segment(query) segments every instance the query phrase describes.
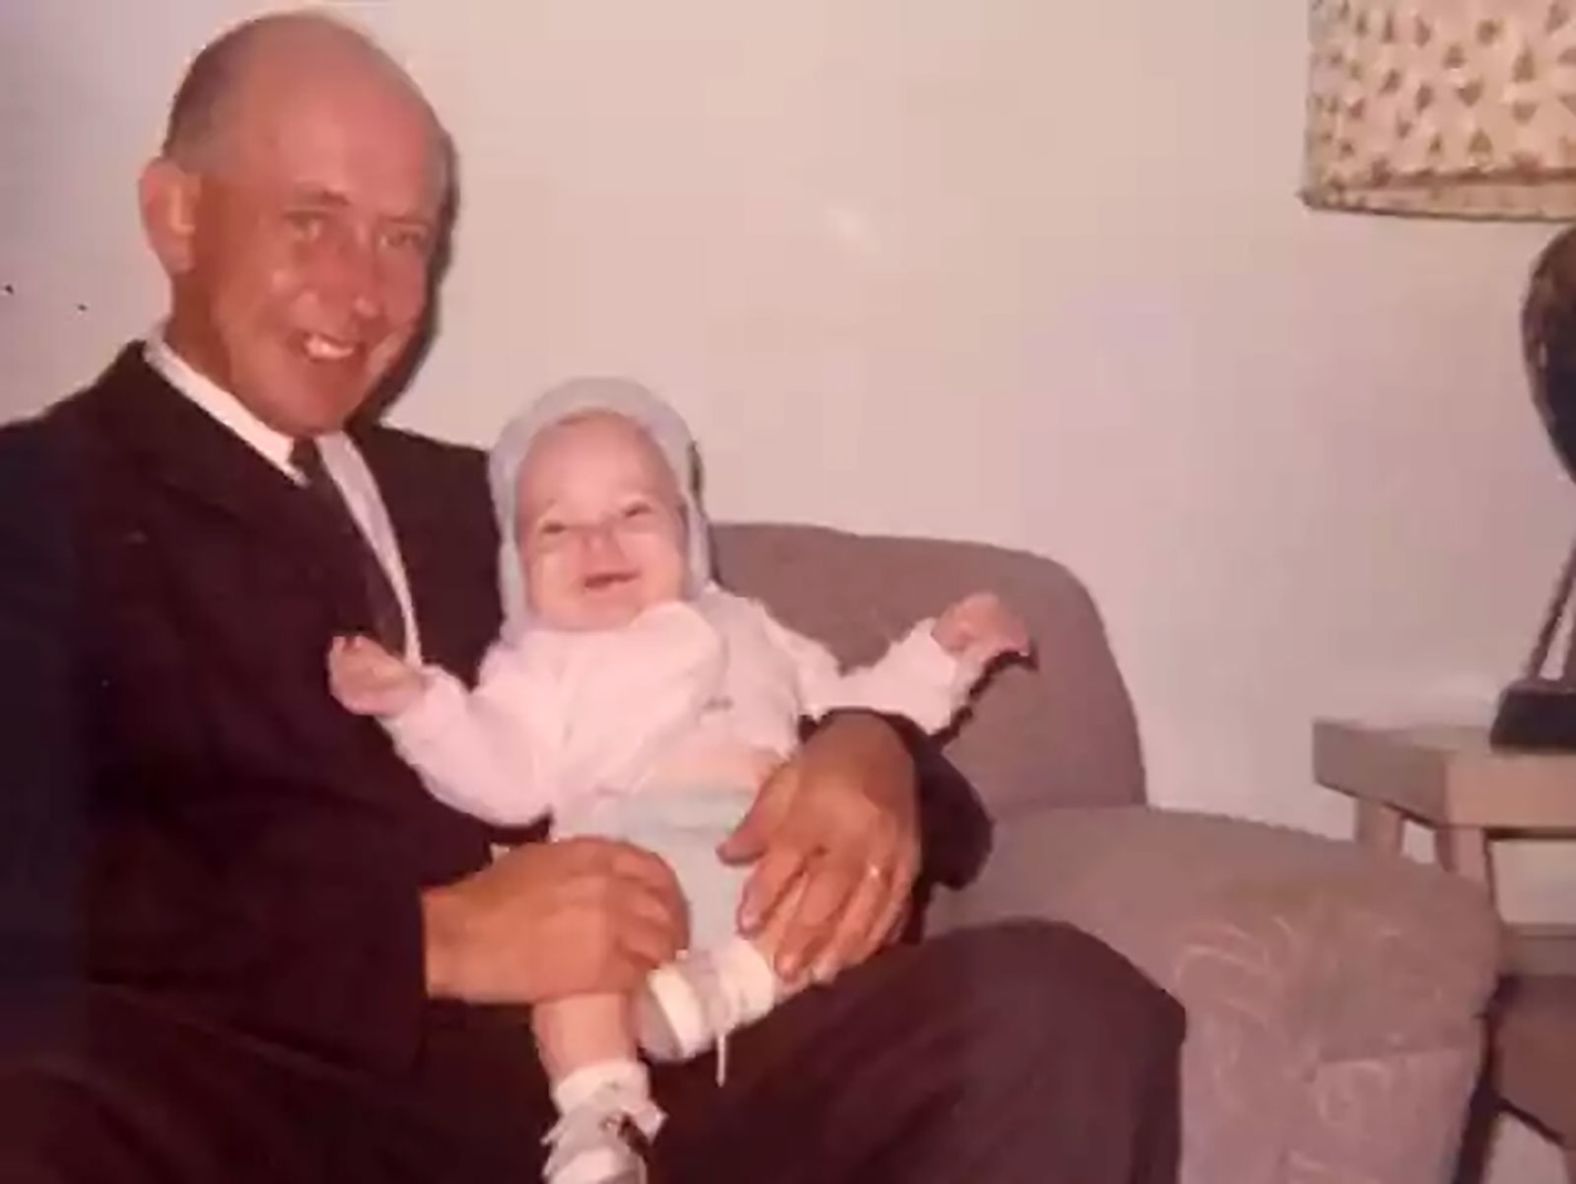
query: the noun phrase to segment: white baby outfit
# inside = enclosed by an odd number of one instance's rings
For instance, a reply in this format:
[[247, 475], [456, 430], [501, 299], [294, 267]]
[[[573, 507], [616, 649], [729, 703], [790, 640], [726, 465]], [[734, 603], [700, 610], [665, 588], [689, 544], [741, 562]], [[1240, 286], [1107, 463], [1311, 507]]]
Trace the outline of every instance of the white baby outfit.
[[[492, 822], [514, 826], [550, 816], [554, 837], [591, 834], [628, 839], [665, 855], [676, 841], [672, 862], [691, 906], [692, 943], [698, 947], [732, 935], [739, 875], [711, 853], [748, 807], [757, 786], [748, 771], [787, 757], [797, 744], [797, 722], [839, 707], [862, 707], [907, 716], [930, 732], [945, 726], [962, 704], [980, 669], [942, 651], [925, 621], [872, 665], [842, 673], [828, 649], [778, 624], [761, 605], [711, 585], [690, 601], [656, 605], [622, 628], [598, 632], [560, 631], [533, 626], [493, 645], [472, 692], [446, 672], [429, 668], [427, 690], [411, 708], [385, 721], [399, 751], [440, 801]], [[696, 859], [697, 840], [707, 857]]]
[[[623, 379], [593, 378], [568, 381], [544, 395], [505, 428], [489, 457], [489, 479], [500, 537], [499, 578], [504, 621], [500, 637], [484, 660], [473, 692], [442, 670], [428, 668], [427, 690], [412, 708], [384, 721], [400, 751], [436, 797], [470, 814], [511, 826], [550, 816], [553, 836], [592, 835], [625, 839], [663, 855], [674, 868], [690, 905], [692, 949], [730, 938], [742, 873], [719, 862], [714, 849], [744, 815], [768, 766], [793, 752], [800, 718], [817, 718], [836, 707], [863, 707], [906, 716], [931, 732], [949, 722], [982, 672], [982, 660], [946, 654], [923, 621], [874, 665], [844, 673], [826, 648], [779, 625], [761, 605], [723, 590], [712, 579], [708, 524], [697, 501], [697, 459], [688, 426], [671, 407], [640, 385]], [[653, 607], [622, 628], [591, 632], [554, 630], [531, 618], [516, 538], [518, 481], [531, 446], [542, 432], [576, 415], [614, 413], [642, 426], [673, 472], [683, 501], [687, 551], [686, 599]]]

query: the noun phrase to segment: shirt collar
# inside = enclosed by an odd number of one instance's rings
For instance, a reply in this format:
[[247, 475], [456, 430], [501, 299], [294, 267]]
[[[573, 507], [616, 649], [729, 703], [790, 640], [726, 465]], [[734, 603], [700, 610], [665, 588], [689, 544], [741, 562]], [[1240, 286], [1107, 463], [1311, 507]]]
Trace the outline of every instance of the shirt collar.
[[164, 327], [160, 326], [148, 335], [144, 344], [144, 355], [148, 365], [173, 387], [246, 443], [271, 464], [293, 480], [299, 482], [301, 477], [289, 460], [294, 439], [266, 425], [232, 394], [195, 369], [170, 346], [165, 336]]

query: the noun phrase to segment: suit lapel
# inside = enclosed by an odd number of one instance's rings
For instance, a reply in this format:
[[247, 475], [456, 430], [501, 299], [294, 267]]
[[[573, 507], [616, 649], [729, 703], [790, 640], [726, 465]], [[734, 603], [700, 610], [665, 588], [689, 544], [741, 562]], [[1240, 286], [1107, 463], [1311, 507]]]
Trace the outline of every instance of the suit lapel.
[[181, 499], [198, 504], [228, 520], [221, 528], [253, 539], [281, 554], [308, 560], [295, 565], [303, 578], [314, 583], [325, 602], [335, 605], [335, 616], [347, 627], [365, 618], [366, 597], [358, 567], [312, 497], [251, 447], [163, 379], [145, 361], [140, 342], [124, 348], [103, 379], [86, 393], [109, 438], [116, 441], [149, 478]]
[[140, 343], [125, 348], [94, 392], [113, 438], [121, 442], [156, 480], [227, 515], [249, 529], [275, 534], [283, 532], [296, 541], [313, 528], [310, 503], [297, 486], [247, 444], [170, 385], [145, 362]]

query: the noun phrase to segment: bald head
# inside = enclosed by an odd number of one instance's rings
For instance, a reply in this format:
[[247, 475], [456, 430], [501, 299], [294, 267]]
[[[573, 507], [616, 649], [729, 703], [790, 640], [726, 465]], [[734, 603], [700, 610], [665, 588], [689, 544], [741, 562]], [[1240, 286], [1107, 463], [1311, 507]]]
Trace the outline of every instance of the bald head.
[[146, 166], [139, 180], [139, 197], [148, 238], [170, 280], [171, 306], [164, 337], [171, 348], [270, 427], [290, 437], [305, 437], [339, 429], [367, 400], [415, 338], [428, 303], [433, 264], [447, 221], [451, 191], [447, 141], [430, 107], [406, 73], [363, 34], [323, 15], [264, 16], [228, 32], [200, 53], [178, 91], [164, 151]]
[[237, 126], [257, 103], [266, 103], [283, 90], [347, 79], [380, 89], [417, 110], [430, 125], [439, 162], [448, 173], [448, 140], [437, 118], [412, 78], [366, 34], [324, 13], [300, 12], [265, 15], [236, 26], [206, 46], [194, 59], [176, 92], [169, 114], [162, 154], [189, 169], [211, 168], [221, 159]]

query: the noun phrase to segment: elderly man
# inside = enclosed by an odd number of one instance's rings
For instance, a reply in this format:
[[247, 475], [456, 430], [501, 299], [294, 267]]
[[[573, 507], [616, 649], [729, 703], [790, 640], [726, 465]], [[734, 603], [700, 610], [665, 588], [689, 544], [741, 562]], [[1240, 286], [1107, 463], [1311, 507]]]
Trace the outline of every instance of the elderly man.
[[[174, 100], [164, 149], [140, 178], [143, 225], [171, 284], [168, 321], [120, 355], [97, 384], [0, 437], [0, 458], [14, 490], [0, 519], [0, 639], [25, 637], [43, 679], [28, 704], [35, 718], [7, 747], [67, 746], [83, 755], [79, 930], [40, 946], [81, 950], [88, 974], [41, 992], [55, 1022], [0, 1065], [0, 1177], [8, 1181], [506, 1181], [536, 1175], [551, 1108], [525, 1025], [512, 1007], [573, 993], [628, 990], [684, 942], [684, 908], [669, 870], [650, 853], [608, 841], [527, 842], [489, 863], [489, 831], [432, 801], [375, 728], [337, 709], [323, 682], [328, 639], [358, 629], [455, 670], [473, 671], [497, 624], [495, 542], [477, 455], [354, 419], [422, 330], [450, 192], [451, 159], [440, 123], [407, 75], [360, 34], [318, 15], [264, 17], [231, 31], [199, 54]], [[878, 717], [851, 713], [828, 722], [765, 788], [726, 854], [755, 864], [744, 913], [794, 907], [781, 970], [824, 980], [733, 1041], [725, 1086], [698, 1062], [654, 1075], [669, 1121], [648, 1152], [653, 1177], [670, 1180], [1150, 1182], [1175, 1175], [1178, 1009], [1103, 946], [1062, 927], [1025, 923], [888, 948], [920, 864], [920, 802], [910, 750], [942, 776], [937, 757]], [[61, 533], [39, 504], [67, 513], [69, 548], [27, 545]], [[51, 605], [42, 632], [18, 616]]]

